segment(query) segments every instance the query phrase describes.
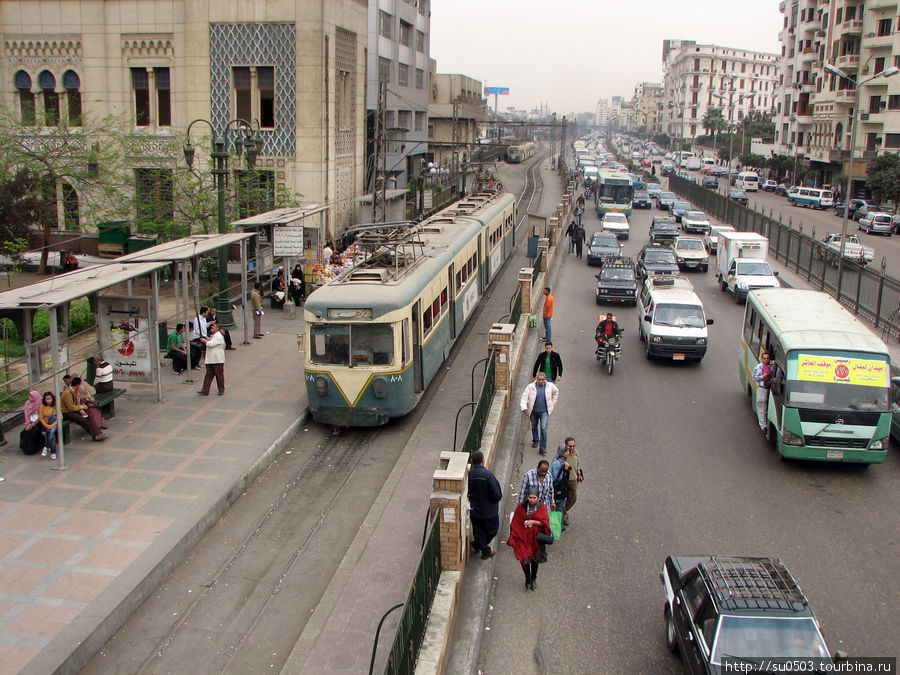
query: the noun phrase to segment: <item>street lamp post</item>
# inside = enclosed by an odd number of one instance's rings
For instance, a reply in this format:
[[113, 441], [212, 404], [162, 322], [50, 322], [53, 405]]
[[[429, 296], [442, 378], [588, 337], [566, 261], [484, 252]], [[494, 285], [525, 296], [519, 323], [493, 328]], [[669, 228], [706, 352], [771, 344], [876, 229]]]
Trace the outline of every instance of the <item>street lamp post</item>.
[[[228, 147], [227, 130], [232, 124], [236, 124], [244, 136], [235, 140], [236, 155], [245, 157], [248, 168], [253, 169], [261, 139], [254, 132], [251, 124], [243, 119], [232, 120], [226, 124], [221, 133], [217, 133], [211, 122], [201, 117], [192, 121], [188, 126], [183, 151], [186, 163], [192, 169], [196, 151], [190, 140], [191, 128], [197, 123], [205, 123], [213, 135], [211, 157], [213, 161], [212, 173], [214, 177], [217, 195], [218, 234], [227, 234], [227, 227], [225, 207], [225, 197], [226, 179], [229, 172], [228, 165]], [[218, 249], [218, 270], [217, 319], [220, 326], [229, 327], [235, 326], [228, 295], [227, 248], [223, 246]]]
[[848, 179], [843, 211], [840, 248], [838, 262], [836, 297], [840, 301], [842, 286], [842, 281], [848, 224], [849, 208], [853, 177], [855, 141], [859, 112], [860, 87], [875, 79], [882, 77], [887, 78], [900, 72], [900, 67], [890, 67], [861, 82], [857, 82], [844, 72], [831, 64], [825, 64], [824, 69], [830, 73], [846, 80], [854, 85], [854, 93], [853, 114], [851, 120], [848, 167], [847, 174]]

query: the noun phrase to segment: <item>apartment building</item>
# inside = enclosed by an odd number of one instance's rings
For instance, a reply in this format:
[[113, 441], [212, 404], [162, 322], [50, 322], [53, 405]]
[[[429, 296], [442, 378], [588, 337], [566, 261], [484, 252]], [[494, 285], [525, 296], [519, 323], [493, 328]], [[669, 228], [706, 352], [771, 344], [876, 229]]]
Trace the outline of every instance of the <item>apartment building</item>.
[[[900, 33], [898, 27], [900, 3], [896, 0], [786, 0], [778, 6], [784, 16], [780, 36], [783, 51], [777, 115], [777, 152], [795, 159], [796, 180], [822, 185], [833, 183], [837, 175], [849, 175], [850, 136], [854, 114], [858, 112], [856, 136], [853, 151], [854, 164], [850, 192], [855, 195], [864, 191], [868, 161], [881, 152], [900, 152], [900, 77], [888, 78], [880, 76], [885, 69], [900, 65]], [[836, 67], [848, 76], [849, 80], [826, 70], [826, 64]], [[854, 110], [856, 82], [860, 83], [858, 111]]]
[[479, 137], [479, 124], [488, 121], [487, 101], [482, 97], [483, 86], [479, 80], [460, 74], [436, 73], [436, 63], [431, 59], [429, 68], [432, 72], [428, 113], [429, 118], [428, 129], [429, 149], [440, 172], [434, 182], [440, 182], [459, 195], [472, 181], [464, 176], [469, 173], [468, 158]]
[[[79, 126], [88, 118], [114, 117], [127, 137], [136, 203], [149, 204], [158, 218], [176, 220], [178, 192], [173, 189], [173, 173], [186, 168], [182, 148], [193, 120], [208, 120], [194, 126], [190, 136], [196, 149], [195, 171], [208, 172], [212, 136], [226, 135], [230, 153], [245, 133], [236, 119], [248, 121], [261, 142], [254, 170], [231, 157], [228, 179], [230, 208], [239, 199], [237, 187], [252, 182], [272, 202], [278, 186], [301, 203], [328, 205], [324, 236], [332, 236], [351, 224], [354, 199], [363, 192], [365, 140], [365, 60], [368, 13], [366, 0], [248, 0], [238, 3], [209, 0], [4, 0], [0, 5], [3, 46], [0, 74], [2, 105], [20, 115], [23, 133], [32, 133], [39, 144], [42, 129], [59, 124]], [[69, 199], [66, 222], [82, 227], [94, 224], [79, 217], [78, 204], [84, 185], [60, 186]], [[263, 202], [230, 210], [229, 215], [249, 215], [245, 210], [270, 206]], [[86, 138], [85, 143], [104, 143], [103, 138]]]
[[634, 112], [636, 128], [644, 127], [648, 133], [658, 133], [660, 129], [660, 120], [663, 98], [663, 85], [659, 83], [641, 82], [636, 84], [632, 104]]
[[662, 61], [663, 67], [663, 96], [662, 121], [663, 131], [674, 139], [689, 140], [706, 133], [701, 122], [710, 108], [720, 108], [729, 124], [738, 124], [752, 110], [770, 112], [774, 109], [779, 55], [775, 54], [707, 44], [698, 44], [694, 41], [670, 39], [663, 41]]
[[[366, 92], [369, 148], [368, 157], [374, 155], [375, 114], [379, 106], [379, 82], [385, 83], [385, 95], [384, 99], [386, 136], [385, 159], [386, 176], [392, 186], [403, 188], [416, 173], [428, 154], [428, 121], [429, 91], [428, 72], [430, 37], [430, 0], [377, 0], [369, 3], [368, 74]], [[371, 186], [372, 166], [367, 169]]]

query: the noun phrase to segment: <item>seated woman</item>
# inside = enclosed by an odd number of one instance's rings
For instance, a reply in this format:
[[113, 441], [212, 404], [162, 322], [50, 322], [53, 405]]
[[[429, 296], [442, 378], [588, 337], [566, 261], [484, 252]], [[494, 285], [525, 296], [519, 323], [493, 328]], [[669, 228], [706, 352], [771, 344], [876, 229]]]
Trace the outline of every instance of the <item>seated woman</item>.
[[59, 425], [59, 419], [56, 407], [56, 402], [55, 395], [51, 392], [44, 392], [41, 405], [39, 409], [39, 422], [46, 436], [45, 441], [45, 445], [40, 455], [46, 457], [49, 453], [51, 459], [56, 460], [57, 456]]
[[28, 400], [23, 407], [24, 421], [25, 425], [20, 435], [20, 447], [25, 455], [37, 454], [45, 447], [44, 431], [40, 421], [41, 394], [37, 391], [31, 391]]
[[272, 295], [270, 300], [272, 309], [283, 309], [286, 299], [286, 286], [284, 270], [283, 268], [279, 268], [277, 276], [272, 280], [271, 291]]
[[99, 404], [94, 400], [93, 395], [95, 391], [91, 385], [76, 376], [71, 381], [71, 386], [75, 390], [77, 402], [85, 406], [89, 416], [94, 423], [101, 429], [107, 429], [103, 419]]

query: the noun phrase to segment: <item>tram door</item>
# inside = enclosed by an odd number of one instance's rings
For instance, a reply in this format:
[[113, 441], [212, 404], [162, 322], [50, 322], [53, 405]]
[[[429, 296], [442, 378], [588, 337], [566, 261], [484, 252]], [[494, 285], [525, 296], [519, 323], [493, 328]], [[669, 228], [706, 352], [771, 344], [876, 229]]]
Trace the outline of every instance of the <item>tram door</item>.
[[483, 294], [486, 286], [487, 272], [488, 274], [487, 267], [488, 263], [484, 257], [484, 233], [482, 232], [478, 237], [478, 245], [477, 258], [479, 266], [479, 273], [478, 277], [479, 289], [479, 297]]
[[457, 336], [457, 328], [455, 300], [456, 294], [454, 288], [454, 266], [451, 264], [448, 270], [448, 289], [450, 305], [449, 311], [449, 315], [451, 335], [451, 339], [455, 339]]
[[412, 320], [412, 351], [413, 363], [414, 393], [421, 393], [424, 389], [424, 385], [422, 355], [422, 350], [420, 336], [421, 314], [421, 301], [416, 301], [413, 306]]

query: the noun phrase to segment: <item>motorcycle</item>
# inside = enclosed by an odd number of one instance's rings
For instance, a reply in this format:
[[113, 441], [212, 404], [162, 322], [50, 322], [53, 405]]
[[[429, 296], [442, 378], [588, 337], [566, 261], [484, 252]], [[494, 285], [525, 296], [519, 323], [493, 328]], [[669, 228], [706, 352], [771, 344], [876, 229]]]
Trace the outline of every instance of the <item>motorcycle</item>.
[[620, 336], [625, 331], [620, 329], [620, 334], [611, 336], [598, 336], [596, 339], [598, 346], [595, 353], [598, 360], [605, 365], [609, 375], [612, 375], [615, 367], [615, 363], [619, 358], [622, 350]]

